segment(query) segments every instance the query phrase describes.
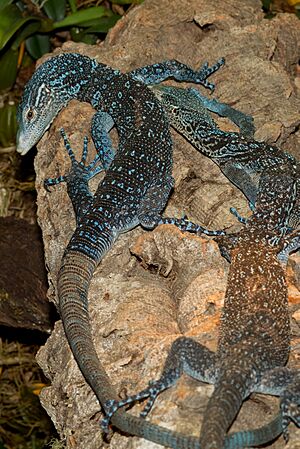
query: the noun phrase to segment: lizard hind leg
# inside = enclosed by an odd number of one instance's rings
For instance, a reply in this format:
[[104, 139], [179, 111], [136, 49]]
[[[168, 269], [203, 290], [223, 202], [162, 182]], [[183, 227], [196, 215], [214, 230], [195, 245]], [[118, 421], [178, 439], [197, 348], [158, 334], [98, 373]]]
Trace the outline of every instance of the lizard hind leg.
[[294, 381], [287, 387], [283, 393], [281, 400], [280, 406], [282, 415], [282, 421], [283, 435], [286, 442], [287, 442], [289, 438], [288, 427], [289, 424], [292, 420], [300, 428], [300, 373]]
[[166, 359], [162, 374], [158, 380], [150, 382], [147, 388], [136, 394], [119, 401], [111, 400], [105, 404], [106, 416], [102, 421], [101, 426], [103, 431], [107, 434], [109, 422], [114, 413], [121, 407], [142, 399], [148, 398], [146, 405], [139, 416], [145, 418], [151, 409], [157, 397], [160, 393], [174, 385], [184, 372], [194, 378], [201, 381], [213, 383], [216, 375], [215, 364], [215, 354], [207, 348], [190, 338], [182, 336], [176, 339], [173, 343]]
[[168, 178], [158, 185], [153, 185], [146, 193], [140, 208], [139, 215], [139, 221], [141, 225], [147, 229], [152, 229], [161, 224], [170, 224], [174, 225], [184, 232], [201, 233], [210, 236], [217, 236], [226, 234], [225, 230], [208, 230], [200, 225], [183, 218], [178, 219], [174, 217], [162, 217], [161, 213], [164, 208], [170, 194], [170, 192], [174, 184], [173, 178]]
[[[288, 426], [290, 421], [294, 421], [297, 426], [300, 427], [300, 369], [294, 369], [284, 366], [279, 367], [276, 367], [266, 372], [255, 387], [253, 392], [266, 394], [280, 397], [281, 409], [275, 419], [260, 428], [247, 431], [248, 437], [251, 442], [255, 441], [255, 445], [260, 445], [269, 441], [271, 441], [283, 433], [286, 442], [288, 438]], [[257, 437], [253, 437], [255, 433]]]
[[210, 99], [201, 94], [197, 89], [193, 88], [189, 88], [188, 91], [194, 95], [204, 107], [210, 111], [215, 113], [221, 117], [226, 117], [234, 123], [239, 127], [240, 133], [249, 138], [253, 138], [255, 131], [254, 122], [253, 117], [233, 108], [227, 104], [219, 101], [215, 99]]

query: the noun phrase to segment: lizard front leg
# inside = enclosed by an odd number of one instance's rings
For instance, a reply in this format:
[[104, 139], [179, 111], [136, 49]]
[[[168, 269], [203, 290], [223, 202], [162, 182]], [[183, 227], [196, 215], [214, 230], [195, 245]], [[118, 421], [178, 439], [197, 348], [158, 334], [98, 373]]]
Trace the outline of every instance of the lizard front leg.
[[103, 168], [100, 162], [98, 154], [87, 166], [86, 163], [88, 148], [88, 138], [85, 136], [81, 160], [78, 163], [63, 128], [61, 130], [61, 134], [64, 140], [64, 144], [71, 161], [71, 168], [69, 172], [64, 175], [61, 175], [55, 178], [49, 178], [44, 181], [45, 188], [47, 189], [51, 186], [57, 185], [62, 182], [66, 182], [68, 194], [72, 202], [76, 217], [77, 224], [82, 217], [90, 207], [93, 201], [93, 195], [90, 190], [88, 184], [90, 179], [103, 170]]
[[113, 147], [109, 134], [109, 133], [114, 126], [114, 122], [112, 117], [107, 112], [101, 111], [97, 111], [94, 115], [92, 120], [91, 129], [91, 133], [92, 137], [97, 153], [102, 164], [104, 170], [107, 170], [111, 163], [114, 158], [116, 151]]
[[157, 84], [169, 78], [173, 78], [178, 81], [192, 82], [193, 83], [200, 84], [209, 89], [214, 90], [214, 84], [207, 81], [207, 78], [214, 73], [219, 70], [220, 67], [225, 64], [225, 58], [220, 58], [215, 64], [209, 67], [207, 62], [203, 64], [199, 70], [195, 70], [188, 66], [176, 60], [168, 60], [163, 62], [142, 67], [134, 70], [128, 73], [136, 80], [140, 81], [148, 85], [153, 84]]

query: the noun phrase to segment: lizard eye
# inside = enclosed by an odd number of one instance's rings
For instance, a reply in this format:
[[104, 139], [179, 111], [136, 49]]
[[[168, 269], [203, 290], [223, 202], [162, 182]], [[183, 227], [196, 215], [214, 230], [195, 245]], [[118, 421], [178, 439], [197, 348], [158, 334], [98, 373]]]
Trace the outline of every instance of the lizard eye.
[[27, 112], [26, 114], [26, 118], [30, 121], [33, 117], [34, 116], [34, 112], [33, 109], [30, 108]]

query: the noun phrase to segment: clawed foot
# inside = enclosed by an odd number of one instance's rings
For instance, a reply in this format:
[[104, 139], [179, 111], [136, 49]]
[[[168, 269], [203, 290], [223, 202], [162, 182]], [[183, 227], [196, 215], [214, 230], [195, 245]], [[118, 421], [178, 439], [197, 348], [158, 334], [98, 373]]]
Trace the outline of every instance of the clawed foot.
[[148, 398], [148, 400], [140, 415], [141, 418], [145, 418], [148, 414], [152, 407], [157, 397], [161, 392], [167, 388], [166, 384], [160, 381], [156, 381], [152, 382], [149, 382], [149, 387], [136, 394], [119, 401], [115, 400], [111, 400], [107, 401], [105, 405], [105, 409], [106, 415], [101, 422], [101, 428], [104, 433], [109, 434], [109, 423], [112, 417], [117, 410], [122, 407], [143, 399]]
[[198, 224], [192, 222], [184, 218], [183, 219], [179, 219], [171, 217], [147, 216], [143, 216], [140, 220], [141, 225], [147, 229], [152, 229], [160, 225], [166, 224], [170, 224], [175, 226], [183, 232], [188, 232], [200, 235], [204, 234], [208, 236], [222, 236], [226, 235], [226, 231], [222, 230], [209, 230], [205, 228]]
[[288, 426], [290, 421], [294, 421], [297, 426], [300, 427], [300, 378], [297, 382], [293, 382], [285, 391], [281, 400], [281, 404], [280, 404], [282, 415], [282, 419], [283, 435], [286, 442], [288, 441], [289, 437]]
[[44, 181], [45, 188], [49, 191], [49, 187], [56, 185], [62, 182], [72, 183], [75, 179], [78, 181], [80, 180], [86, 182], [86, 183], [97, 174], [103, 170], [98, 154], [89, 165], [85, 165], [87, 157], [88, 151], [88, 138], [86, 137], [84, 138], [83, 149], [81, 159], [79, 162], [76, 159], [73, 151], [70, 145], [70, 143], [65, 133], [63, 127], [60, 131], [64, 141], [65, 148], [66, 148], [71, 161], [71, 168], [69, 172], [65, 175], [61, 175], [55, 178], [49, 178]]
[[226, 231], [222, 230], [209, 230], [205, 228], [198, 224], [192, 222], [184, 218], [180, 219], [165, 217], [166, 218], [161, 218], [159, 222], [156, 224], [172, 224], [179, 228], [182, 232], [189, 232], [199, 234], [199, 235], [204, 234], [208, 236], [222, 236], [226, 235]]
[[179, 219], [172, 217], [162, 217], [158, 215], [153, 216], [147, 214], [140, 217], [140, 224], [147, 229], [152, 229], [160, 225], [166, 224], [170, 224], [175, 226], [183, 232], [187, 232], [194, 233], [199, 235], [204, 234], [208, 236], [222, 236], [226, 235], [226, 231], [222, 230], [209, 230], [198, 224], [192, 222], [186, 218]]
[[239, 213], [236, 208], [232, 207], [230, 209], [230, 213], [241, 223], [244, 225], [247, 223], [247, 219], [239, 214]]
[[210, 75], [217, 71], [222, 66], [226, 63], [224, 58], [220, 58], [215, 64], [210, 67], [209, 67], [207, 62], [203, 64], [203, 65], [198, 71], [194, 81], [195, 83], [199, 83], [210, 90], [211, 91], [213, 91], [215, 87], [214, 83], [210, 83], [207, 79]]

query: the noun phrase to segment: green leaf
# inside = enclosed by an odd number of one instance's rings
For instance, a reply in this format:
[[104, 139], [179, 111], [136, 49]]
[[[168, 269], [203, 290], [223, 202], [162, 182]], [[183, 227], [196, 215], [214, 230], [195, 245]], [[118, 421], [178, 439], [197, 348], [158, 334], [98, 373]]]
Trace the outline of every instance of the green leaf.
[[81, 33], [81, 34], [76, 36], [77, 40], [74, 39], [74, 41], [80, 42], [84, 42], [85, 44], [92, 45], [96, 44], [97, 40], [98, 40], [98, 36], [95, 34], [91, 34]]
[[271, 3], [274, 1], [272, 0], [261, 0], [263, 9], [265, 12], [270, 11]]
[[40, 34], [36, 34], [26, 39], [26, 48], [29, 53], [35, 60], [39, 58], [46, 53], [50, 51], [50, 39], [48, 35]]
[[112, 14], [107, 8], [99, 6], [100, 7], [93, 7], [83, 10], [78, 11], [68, 16], [64, 19], [60, 21], [53, 24], [54, 28], [62, 28], [75, 25], [80, 26], [89, 26], [89, 21], [99, 19], [104, 16], [108, 16]]
[[10, 48], [8, 50], [1, 54], [0, 59], [1, 72], [0, 83], [0, 90], [10, 89], [13, 85], [16, 79], [17, 71], [18, 55], [18, 51]]
[[118, 14], [114, 14], [110, 17], [104, 17], [97, 20], [90, 21], [88, 22], [94, 25], [87, 28], [72, 27], [70, 30], [72, 40], [76, 42], [83, 42], [91, 45], [95, 44], [98, 38], [98, 33], [107, 33], [115, 24], [120, 18], [122, 16], [116, 15]]
[[107, 33], [115, 24], [121, 17], [121, 16], [115, 14], [110, 17], [104, 17], [100, 19], [93, 25], [86, 29], [86, 33]]
[[15, 104], [5, 104], [0, 110], [0, 127], [1, 131], [0, 136], [0, 143], [4, 148], [15, 142], [15, 138], [17, 129], [16, 113], [16, 109], [17, 109]]
[[23, 17], [19, 9], [14, 5], [8, 5], [1, 10], [0, 19], [0, 49], [2, 49], [12, 37], [25, 23], [33, 21], [39, 21], [40, 19], [32, 16], [28, 17]]
[[64, 0], [49, 0], [44, 4], [43, 9], [48, 17], [54, 21], [60, 21], [64, 19], [66, 12], [66, 1]]
[[13, 1], [14, 0], [0, 0], [0, 11], [6, 7], [6, 6], [10, 5]]
[[75, 13], [77, 10], [76, 0], [68, 0], [72, 13]]
[[38, 31], [41, 27], [41, 23], [37, 21], [34, 21], [29, 23], [22, 27], [20, 31], [16, 33], [16, 36], [10, 46], [12, 49], [17, 50], [22, 41], [23, 41], [28, 37], [32, 35]]

